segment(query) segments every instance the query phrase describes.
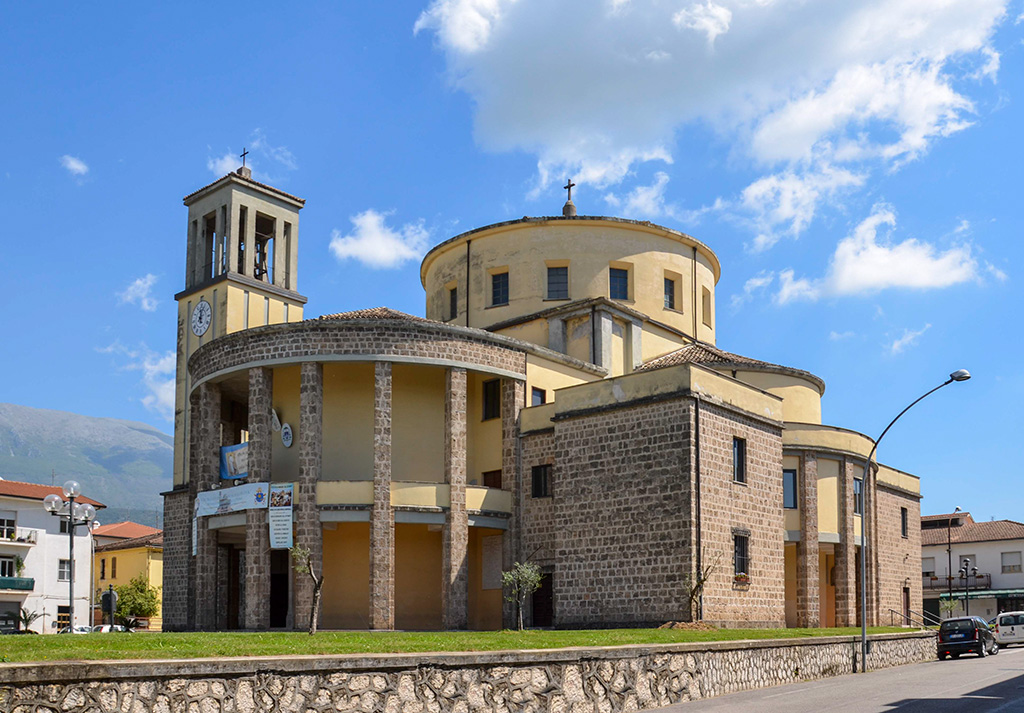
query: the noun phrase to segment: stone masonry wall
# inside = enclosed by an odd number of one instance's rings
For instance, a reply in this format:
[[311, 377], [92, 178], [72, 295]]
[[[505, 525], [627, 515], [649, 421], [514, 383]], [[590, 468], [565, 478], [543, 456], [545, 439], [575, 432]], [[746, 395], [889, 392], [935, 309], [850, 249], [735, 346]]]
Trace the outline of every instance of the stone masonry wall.
[[[876, 490], [877, 504], [877, 534], [873, 540], [877, 547], [878, 575], [879, 586], [878, 599], [879, 625], [888, 625], [892, 615], [897, 626], [901, 623], [899, 617], [903, 610], [903, 587], [910, 588], [910, 609], [916, 612], [922, 612], [921, 546], [920, 527], [920, 501], [916, 496], [878, 486]], [[901, 508], [908, 509], [908, 536], [903, 538], [901, 528]], [[890, 615], [890, 609], [898, 613]]]
[[632, 405], [557, 420], [554, 435], [559, 497], [554, 504], [561, 534], [555, 571], [554, 602], [555, 626], [601, 626], [658, 623], [686, 618], [689, 605], [684, 582], [691, 565], [689, 450], [689, 398]]
[[[0, 664], [0, 709], [12, 713], [59, 711], [63, 713], [185, 713], [198, 710], [204, 713], [306, 713], [439, 711], [457, 713], [541, 712], [616, 713], [654, 708], [740, 691], [852, 673], [860, 653], [857, 637], [830, 637], [803, 640], [730, 642], [539, 651], [417, 655], [339, 656], [140, 662], [75, 662], [32, 664]], [[932, 632], [916, 633], [873, 636], [869, 670], [935, 659], [935, 640]]]
[[183, 631], [189, 629], [189, 602], [192, 601], [190, 567], [192, 563], [191, 543], [192, 500], [188, 488], [183, 488], [164, 493], [164, 566], [162, 616], [164, 631]]

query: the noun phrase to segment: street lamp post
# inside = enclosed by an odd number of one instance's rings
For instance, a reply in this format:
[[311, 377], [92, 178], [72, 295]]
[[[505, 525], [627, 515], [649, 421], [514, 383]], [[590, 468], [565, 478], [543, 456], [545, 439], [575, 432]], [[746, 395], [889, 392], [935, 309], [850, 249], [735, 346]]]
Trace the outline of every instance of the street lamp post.
[[972, 567], [970, 560], [965, 558], [962, 562], [963, 565], [959, 572], [960, 576], [965, 579], [965, 595], [964, 600], [965, 616], [969, 616], [969, 601], [970, 585], [969, 576], [977, 576], [978, 570], [976, 566]]
[[893, 425], [910, 409], [929, 395], [953, 382], [965, 381], [971, 378], [970, 374], [965, 368], [952, 372], [946, 381], [917, 398], [905, 408], [889, 423], [875, 442], [865, 462], [862, 480], [862, 493], [863, 503], [861, 517], [861, 585], [860, 589], [862, 630], [861, 635], [861, 673], [866, 672], [868, 647], [867, 638], [867, 608], [866, 585], [867, 569], [866, 565], [867, 555], [866, 522], [868, 515], [868, 480], [870, 465], [879, 444]]
[[[953, 599], [952, 592], [952, 581], [953, 581], [951, 565], [951, 529], [952, 515], [947, 520], [947, 579], [949, 600], [951, 603]], [[954, 514], [961, 512], [961, 508], [957, 505], [952, 514]]]
[[69, 480], [63, 485], [63, 493], [66, 501], [56, 494], [47, 495], [44, 499], [43, 507], [50, 514], [66, 521], [69, 537], [69, 621], [68, 632], [73, 634], [74, 618], [74, 536], [77, 526], [88, 525], [95, 517], [96, 513], [94, 507], [90, 504], [75, 503], [76, 499], [81, 496], [81, 487], [77, 481]]

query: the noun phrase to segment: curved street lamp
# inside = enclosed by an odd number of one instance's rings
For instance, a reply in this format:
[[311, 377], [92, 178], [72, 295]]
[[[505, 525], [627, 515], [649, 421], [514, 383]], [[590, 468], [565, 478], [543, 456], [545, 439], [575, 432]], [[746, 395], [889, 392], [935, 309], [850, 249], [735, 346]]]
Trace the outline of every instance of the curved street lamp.
[[69, 537], [69, 618], [68, 633], [74, 633], [74, 537], [75, 531], [78, 526], [86, 525], [95, 519], [96, 513], [95, 509], [90, 503], [82, 504], [74, 501], [81, 496], [81, 486], [77, 481], [69, 480], [63, 486], [63, 493], [66, 501], [56, 494], [47, 495], [43, 502], [43, 508], [52, 515], [66, 521]]
[[865, 462], [862, 481], [863, 502], [861, 516], [861, 593], [861, 669], [862, 673], [867, 671], [867, 655], [868, 651], [867, 632], [866, 582], [867, 570], [866, 566], [867, 554], [866, 524], [868, 509], [868, 480], [870, 464], [879, 444], [893, 425], [909, 410], [922, 400], [936, 391], [951, 383], [969, 380], [972, 375], [965, 369], [959, 369], [950, 374], [947, 380], [916, 399], [905, 408], [889, 423], [875, 442]]

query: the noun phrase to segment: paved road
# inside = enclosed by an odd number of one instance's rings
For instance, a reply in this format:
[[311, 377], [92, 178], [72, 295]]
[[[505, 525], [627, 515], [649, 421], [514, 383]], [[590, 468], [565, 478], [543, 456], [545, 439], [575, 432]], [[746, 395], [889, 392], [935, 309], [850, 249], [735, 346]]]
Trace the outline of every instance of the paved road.
[[938, 713], [942, 712], [997, 713], [1024, 712], [1024, 648], [1001, 649], [997, 656], [983, 659], [966, 655], [957, 660], [938, 661], [816, 681], [775, 687], [727, 695], [711, 699], [680, 704], [659, 710], [665, 713], [701, 713], [707, 711], [755, 711], [759, 713], [821, 713], [841, 711], [845, 713], [885, 713], [893, 710], [902, 713]]

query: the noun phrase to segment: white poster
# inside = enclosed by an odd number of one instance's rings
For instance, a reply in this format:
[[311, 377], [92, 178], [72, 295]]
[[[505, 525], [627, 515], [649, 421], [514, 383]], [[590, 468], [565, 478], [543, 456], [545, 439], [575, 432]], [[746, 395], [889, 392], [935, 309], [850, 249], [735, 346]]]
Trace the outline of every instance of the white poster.
[[268, 483], [248, 483], [242, 485], [222, 487], [216, 490], [207, 491], [198, 493], [196, 501], [197, 507], [196, 517], [224, 514], [238, 511], [268, 507]]
[[294, 483], [270, 483], [270, 500], [268, 517], [271, 549], [289, 549], [293, 546], [292, 530], [293, 514], [292, 516], [294, 487]]
[[502, 589], [502, 566], [503, 560], [502, 535], [482, 537], [482, 589]]
[[192, 557], [197, 555], [198, 525], [199, 509], [200, 508], [198, 497], [194, 503], [194, 512], [192, 522]]

